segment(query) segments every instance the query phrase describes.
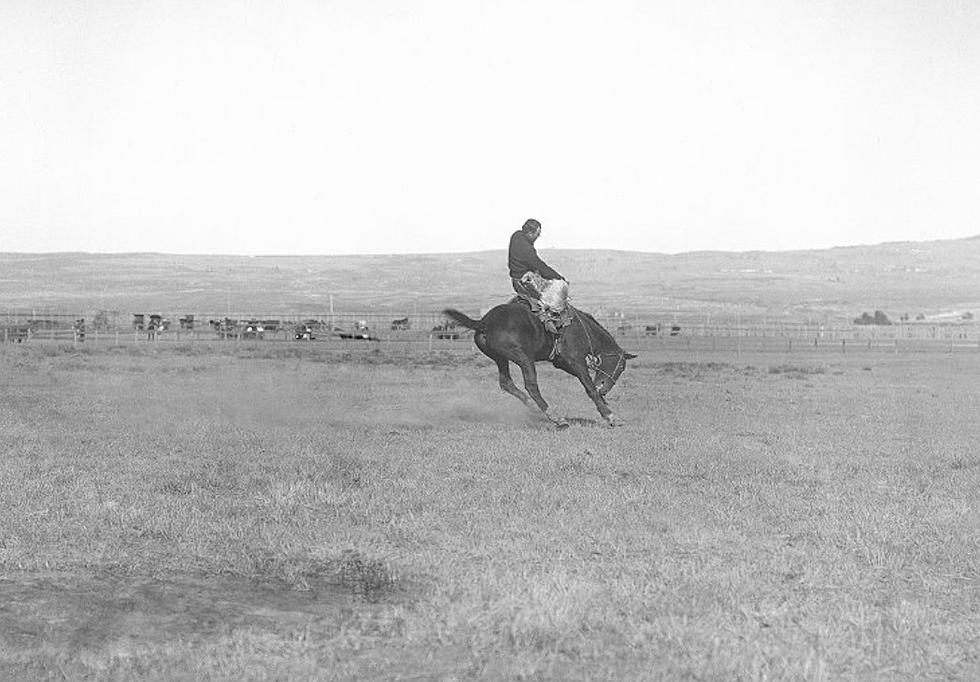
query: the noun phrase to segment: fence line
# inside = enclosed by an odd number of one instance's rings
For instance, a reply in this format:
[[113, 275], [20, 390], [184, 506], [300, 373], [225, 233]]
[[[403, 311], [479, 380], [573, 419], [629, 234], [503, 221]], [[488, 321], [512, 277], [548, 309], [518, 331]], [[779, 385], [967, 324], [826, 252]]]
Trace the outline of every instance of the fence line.
[[[955, 339], [936, 340], [930, 339], [806, 339], [778, 336], [711, 336], [691, 335], [669, 337], [616, 337], [621, 346], [644, 357], [654, 357], [657, 352], [679, 352], [695, 354], [740, 356], [758, 354], [805, 356], [809, 354], [858, 354], [971, 353], [980, 355], [980, 341], [963, 342]], [[250, 339], [237, 335], [224, 338], [208, 333], [161, 333], [151, 337], [140, 333], [102, 332], [94, 331], [80, 334], [71, 330], [46, 330], [23, 340], [32, 343], [57, 343], [70, 344], [76, 347], [120, 345], [178, 347], [182, 344], [239, 345], [290, 345], [358, 352], [369, 352], [376, 349], [391, 352], [416, 353], [430, 351], [477, 352], [472, 342], [472, 331], [440, 336], [430, 332], [396, 332], [366, 339], [342, 338], [338, 335], [329, 335], [308, 340], [296, 340], [282, 334]]]
[[[397, 343], [409, 345], [426, 344], [463, 339], [471, 333], [449, 325], [440, 313], [412, 313], [400, 316], [370, 312], [343, 312], [303, 314], [187, 314], [174, 321], [161, 315], [144, 315], [137, 325], [137, 316], [95, 325], [80, 314], [47, 312], [34, 316], [26, 311], [0, 311], [0, 341], [24, 341], [101, 342], [130, 343], [213, 340], [243, 341], [252, 340], [275, 341], [337, 341]], [[810, 349], [838, 349], [843, 353], [861, 350], [890, 350], [894, 353], [919, 350], [980, 351], [980, 326], [977, 322], [939, 323], [920, 322], [878, 326], [844, 325], [835, 326], [800, 323], [763, 323], [735, 324], [730, 321], [711, 323], [701, 322], [626, 321], [619, 317], [598, 318], [622, 344], [652, 348], [657, 343], [679, 348], [685, 345], [696, 349], [794, 352]]]

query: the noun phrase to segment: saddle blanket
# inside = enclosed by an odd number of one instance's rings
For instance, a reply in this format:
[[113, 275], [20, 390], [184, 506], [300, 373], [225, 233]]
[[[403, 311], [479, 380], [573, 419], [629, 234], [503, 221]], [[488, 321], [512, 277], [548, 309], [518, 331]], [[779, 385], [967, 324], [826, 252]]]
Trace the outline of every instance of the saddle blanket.
[[564, 280], [549, 280], [534, 272], [527, 272], [522, 276], [520, 282], [540, 295], [539, 302], [546, 311], [558, 314], [565, 310], [568, 304], [568, 283]]

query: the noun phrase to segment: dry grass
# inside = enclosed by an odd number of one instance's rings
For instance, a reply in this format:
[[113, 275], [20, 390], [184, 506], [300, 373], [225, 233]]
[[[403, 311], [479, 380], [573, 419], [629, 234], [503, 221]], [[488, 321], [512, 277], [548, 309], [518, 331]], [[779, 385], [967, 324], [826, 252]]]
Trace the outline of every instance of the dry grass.
[[497, 390], [492, 365], [469, 351], [413, 357], [360, 351], [342, 355], [290, 345], [220, 346], [84, 349], [38, 345], [0, 349], [0, 592], [16, 595], [0, 613], [0, 677], [391, 679], [399, 676], [564, 679], [871, 679], [974, 678], [980, 675], [980, 585], [978, 407], [973, 381], [979, 359], [971, 356], [760, 356], [731, 359], [647, 356], [634, 363], [610, 398], [628, 426], [614, 430], [595, 425], [596, 412], [573, 380], [541, 367], [544, 394], [577, 425], [558, 433]]

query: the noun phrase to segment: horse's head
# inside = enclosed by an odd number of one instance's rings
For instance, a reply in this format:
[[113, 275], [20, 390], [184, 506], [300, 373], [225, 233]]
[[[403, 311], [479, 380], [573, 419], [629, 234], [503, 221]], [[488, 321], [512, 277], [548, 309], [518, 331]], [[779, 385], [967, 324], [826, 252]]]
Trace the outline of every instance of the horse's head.
[[618, 349], [614, 351], [609, 350], [586, 356], [588, 368], [594, 372], [594, 385], [600, 395], [605, 396], [614, 386], [619, 377], [625, 369], [627, 360], [638, 356]]

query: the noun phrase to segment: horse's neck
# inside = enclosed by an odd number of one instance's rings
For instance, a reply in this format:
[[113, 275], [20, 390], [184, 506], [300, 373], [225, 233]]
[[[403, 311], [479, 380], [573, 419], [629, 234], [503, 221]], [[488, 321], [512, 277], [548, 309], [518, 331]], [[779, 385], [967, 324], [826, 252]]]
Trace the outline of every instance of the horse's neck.
[[574, 325], [579, 327], [584, 341], [587, 345], [587, 349], [591, 352], [602, 351], [608, 347], [611, 336], [608, 332], [589, 316], [584, 314], [573, 308], [573, 313], [576, 319]]

